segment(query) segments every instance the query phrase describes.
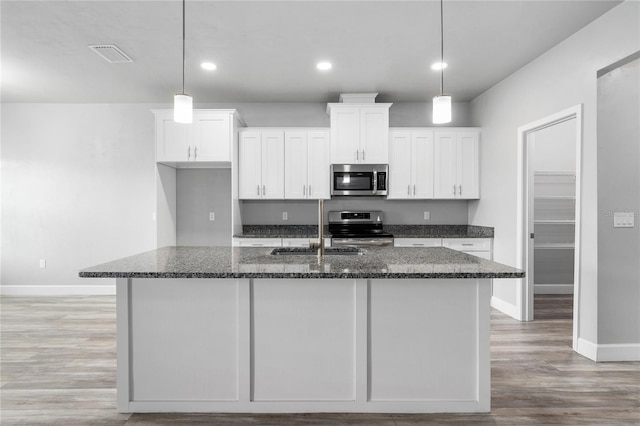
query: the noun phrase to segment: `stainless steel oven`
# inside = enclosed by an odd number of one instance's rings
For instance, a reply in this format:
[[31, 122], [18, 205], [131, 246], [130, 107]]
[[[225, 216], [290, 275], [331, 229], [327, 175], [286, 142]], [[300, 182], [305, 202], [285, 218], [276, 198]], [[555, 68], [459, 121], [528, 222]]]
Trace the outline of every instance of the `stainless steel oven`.
[[343, 247], [347, 246], [358, 247], [369, 247], [393, 245], [393, 235], [384, 231], [383, 226], [383, 213], [380, 211], [330, 211], [328, 215], [329, 225], [329, 232], [331, 236], [331, 247]]
[[388, 164], [333, 164], [331, 167], [331, 196], [386, 196], [388, 192]]

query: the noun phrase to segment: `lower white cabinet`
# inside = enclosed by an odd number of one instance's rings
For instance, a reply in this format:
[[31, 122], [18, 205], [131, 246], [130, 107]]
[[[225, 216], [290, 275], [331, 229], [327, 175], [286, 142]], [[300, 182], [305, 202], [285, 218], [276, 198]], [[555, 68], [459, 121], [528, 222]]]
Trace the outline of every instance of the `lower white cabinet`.
[[397, 247], [442, 247], [442, 238], [394, 238], [394, 246]]
[[[318, 238], [233, 238], [233, 246], [244, 247], [309, 247], [311, 242], [316, 242]], [[331, 247], [331, 238], [325, 238], [325, 247]]]
[[492, 251], [493, 239], [489, 238], [442, 238], [442, 246], [455, 250], [460, 251], [489, 260], [492, 260]]
[[489, 260], [493, 259], [493, 238], [394, 238], [394, 247], [445, 247], [479, 257]]
[[233, 238], [233, 246], [244, 247], [281, 247], [282, 243], [281, 238]]

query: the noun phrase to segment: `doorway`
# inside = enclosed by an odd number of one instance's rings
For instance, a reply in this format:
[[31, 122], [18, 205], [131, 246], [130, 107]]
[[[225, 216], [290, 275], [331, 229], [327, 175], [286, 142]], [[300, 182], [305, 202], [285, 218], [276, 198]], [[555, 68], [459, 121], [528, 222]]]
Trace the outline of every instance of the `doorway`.
[[[581, 179], [580, 166], [582, 138], [582, 105], [578, 105], [518, 128], [518, 206], [517, 267], [526, 271], [526, 278], [522, 280], [517, 293], [517, 303], [521, 311], [519, 317], [526, 321], [534, 320], [534, 293], [573, 293], [573, 342], [576, 347], [580, 290], [579, 268], [580, 256], [580, 197]], [[553, 146], [553, 140], [560, 135], [570, 138], [569, 147]]]

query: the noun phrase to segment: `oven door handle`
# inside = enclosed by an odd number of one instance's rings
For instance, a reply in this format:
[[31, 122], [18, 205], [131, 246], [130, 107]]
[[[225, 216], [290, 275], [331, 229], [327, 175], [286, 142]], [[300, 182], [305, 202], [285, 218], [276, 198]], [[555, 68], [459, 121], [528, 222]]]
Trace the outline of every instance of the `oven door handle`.
[[383, 246], [392, 244], [392, 240], [390, 239], [385, 240], [381, 239], [333, 239], [332, 241], [334, 246], [341, 246], [343, 245], [368, 247], [375, 246]]

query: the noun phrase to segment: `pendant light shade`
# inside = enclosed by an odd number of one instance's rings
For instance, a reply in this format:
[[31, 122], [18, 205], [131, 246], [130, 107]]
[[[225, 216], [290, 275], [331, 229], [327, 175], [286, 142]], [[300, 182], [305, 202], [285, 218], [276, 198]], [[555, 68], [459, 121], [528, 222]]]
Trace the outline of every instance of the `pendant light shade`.
[[186, 94], [175, 94], [174, 97], [174, 121], [180, 123], [192, 123], [193, 119], [193, 98]]
[[[433, 97], [432, 120], [434, 124], [443, 124], [451, 122], [452, 118], [452, 96], [444, 94], [444, 71], [445, 65], [440, 68], [441, 77], [440, 80], [440, 94]], [[443, 0], [440, 0], [440, 19], [441, 41], [441, 59], [440, 63], [444, 64], [443, 19]]]
[[182, 5], [183, 6], [182, 13], [182, 86], [182, 93], [174, 95], [174, 121], [180, 123], [192, 123], [193, 119], [193, 99], [191, 96], [184, 93], [185, 79], [185, 32], [186, 34], [185, 25], [185, 8], [186, 0], [182, 0]]
[[442, 124], [451, 122], [452, 118], [451, 109], [451, 105], [452, 97], [448, 95], [438, 95], [433, 97], [433, 115], [432, 119], [434, 124]]

